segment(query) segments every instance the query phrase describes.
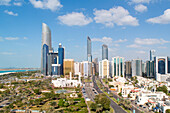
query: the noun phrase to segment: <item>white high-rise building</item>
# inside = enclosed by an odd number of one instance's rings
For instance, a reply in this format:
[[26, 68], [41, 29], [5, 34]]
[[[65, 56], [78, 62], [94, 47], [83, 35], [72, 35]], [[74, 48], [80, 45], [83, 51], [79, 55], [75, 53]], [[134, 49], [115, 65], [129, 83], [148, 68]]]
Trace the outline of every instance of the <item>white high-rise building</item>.
[[75, 75], [79, 75], [80, 71], [80, 63], [79, 62], [75, 62], [74, 65], [74, 73]]
[[106, 59], [105, 59], [99, 62], [99, 77], [104, 78], [104, 77], [109, 78], [109, 61]]
[[124, 59], [125, 58], [121, 57], [117, 56], [119, 57], [113, 57], [112, 60], [112, 77], [116, 76], [120, 76], [124, 77]]
[[132, 77], [135, 76], [142, 76], [142, 60], [138, 59], [133, 59], [132, 62]]

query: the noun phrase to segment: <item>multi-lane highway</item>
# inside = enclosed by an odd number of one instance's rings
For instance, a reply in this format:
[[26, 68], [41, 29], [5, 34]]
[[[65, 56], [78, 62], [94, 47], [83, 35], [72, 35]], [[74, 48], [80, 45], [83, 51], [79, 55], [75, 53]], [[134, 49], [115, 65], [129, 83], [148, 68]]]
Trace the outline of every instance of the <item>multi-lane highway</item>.
[[[135, 111], [135, 113], [141, 113], [143, 111], [138, 108], [133, 104], [131, 104], [132, 106], [131, 110], [132, 112]], [[116, 100], [121, 97], [118, 96], [118, 95], [113, 92], [112, 92], [106, 87], [107, 92], [108, 92], [113, 95], [113, 99], [114, 97]], [[101, 81], [102, 80], [99, 80], [104, 87], [105, 87]], [[146, 112], [146, 111], [145, 110], [145, 112]]]
[[[124, 110], [114, 102], [111, 98], [106, 95], [107, 97], [111, 102], [110, 104], [113, 109], [114, 109], [115, 113], [128, 113]], [[94, 87], [97, 91], [99, 93], [103, 93], [99, 88], [97, 85], [95, 78], [95, 76], [93, 76], [92, 79]]]

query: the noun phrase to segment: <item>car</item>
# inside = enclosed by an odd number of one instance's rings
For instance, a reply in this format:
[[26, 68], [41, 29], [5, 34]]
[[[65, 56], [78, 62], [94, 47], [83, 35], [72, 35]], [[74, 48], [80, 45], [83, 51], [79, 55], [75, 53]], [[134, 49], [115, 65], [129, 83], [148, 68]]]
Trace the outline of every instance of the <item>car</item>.
[[147, 107], [143, 106], [144, 109]]
[[139, 107], [143, 107], [143, 105], [139, 105]]

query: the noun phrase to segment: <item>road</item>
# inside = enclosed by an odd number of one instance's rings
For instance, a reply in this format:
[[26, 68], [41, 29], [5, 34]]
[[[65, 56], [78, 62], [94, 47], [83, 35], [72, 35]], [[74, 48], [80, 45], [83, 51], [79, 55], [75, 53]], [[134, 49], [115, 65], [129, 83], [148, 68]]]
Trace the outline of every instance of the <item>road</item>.
[[[134, 109], [135, 111], [135, 113], [141, 113], [143, 111], [138, 108], [133, 104], [131, 104], [132, 106], [131, 111], [132, 113]], [[113, 94], [113, 99], [114, 97], [117, 101], [118, 97], [120, 100], [120, 98], [115, 92], [111, 92], [106, 86], [107, 92], [110, 92], [108, 93]], [[101, 80], [99, 80], [104, 87], [105, 87]], [[146, 112], [146, 111], [145, 110], [145, 112]]]
[[[118, 105], [109, 97], [106, 95], [109, 100], [111, 101], [110, 106], [114, 109], [115, 113], [128, 113], [124, 110]], [[98, 93], [103, 93], [99, 88], [97, 85], [95, 78], [95, 76], [93, 76], [92, 79], [94, 86], [94, 87]]]

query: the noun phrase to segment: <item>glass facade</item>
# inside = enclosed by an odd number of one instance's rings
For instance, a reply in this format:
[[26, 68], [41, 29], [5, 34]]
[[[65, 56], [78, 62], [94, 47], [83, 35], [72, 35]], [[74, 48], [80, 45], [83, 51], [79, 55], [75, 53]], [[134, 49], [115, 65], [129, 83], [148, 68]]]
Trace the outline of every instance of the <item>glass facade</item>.
[[47, 56], [49, 52], [50, 49], [51, 51], [51, 31], [48, 26], [44, 23], [42, 23], [42, 41], [41, 56], [41, 73], [45, 75], [49, 74], [48, 73], [48, 67], [47, 69], [48, 65], [48, 60]]
[[43, 67], [42, 71], [44, 75], [47, 75], [48, 69], [48, 55], [49, 49], [47, 45], [45, 43], [43, 46]]
[[119, 74], [123, 75], [123, 59], [121, 57], [120, 62], [120, 69], [121, 71], [120, 70], [121, 73]]
[[92, 62], [92, 58], [91, 47], [91, 41], [90, 37], [87, 37], [87, 61]]
[[102, 60], [107, 59], [108, 61], [108, 46], [104, 44], [103, 46], [102, 44]]
[[52, 66], [52, 75], [60, 75], [60, 66], [61, 68], [60, 64], [56, 64], [58, 65], [55, 64], [53, 65]]
[[161, 58], [159, 59], [158, 60], [158, 73], [163, 74], [165, 74], [165, 59]]
[[116, 58], [114, 58], [114, 76], [116, 76]]
[[168, 73], [170, 73], [170, 57], [168, 57]]
[[59, 57], [58, 62], [61, 66], [60, 68], [61, 72], [60, 70], [61, 75], [63, 75], [63, 67], [64, 53], [64, 48], [60, 45], [59, 44], [58, 53], [58, 59]]
[[142, 64], [141, 60], [136, 60], [136, 74], [137, 76], [141, 76], [142, 74]]

